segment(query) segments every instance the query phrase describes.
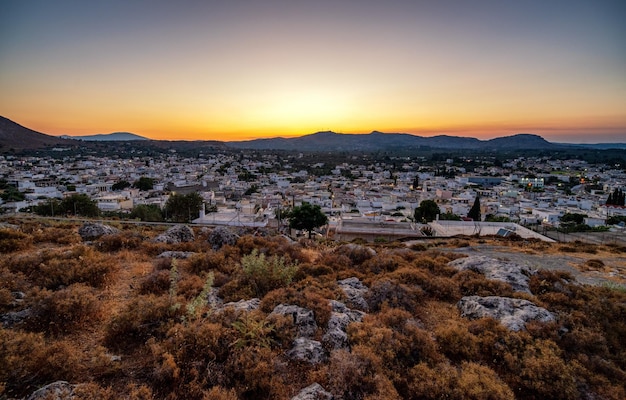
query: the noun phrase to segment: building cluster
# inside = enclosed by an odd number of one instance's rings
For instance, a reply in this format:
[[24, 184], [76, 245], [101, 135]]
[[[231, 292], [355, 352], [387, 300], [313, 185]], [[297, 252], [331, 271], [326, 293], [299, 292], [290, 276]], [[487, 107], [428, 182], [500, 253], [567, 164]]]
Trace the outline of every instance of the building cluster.
[[[362, 237], [367, 239], [416, 237], [430, 234], [419, 221], [413, 221], [414, 210], [426, 199], [436, 202], [441, 212], [440, 217], [454, 215], [465, 217], [479, 195], [482, 219], [488, 216], [527, 225], [558, 226], [563, 215], [567, 213], [586, 214], [585, 223], [591, 226], [604, 225], [608, 216], [626, 214], [625, 207], [605, 204], [609, 193], [616, 189], [626, 187], [626, 173], [623, 166], [590, 164], [580, 160], [556, 160], [548, 158], [517, 158], [494, 164], [474, 165], [468, 172], [462, 160], [441, 160], [440, 165], [426, 164], [425, 159], [408, 157], [366, 162], [356, 157], [332, 163], [321, 162], [303, 167], [297, 155], [240, 153], [207, 155], [189, 158], [172, 153], [156, 157], [115, 158], [87, 156], [65, 158], [0, 156], [0, 178], [26, 196], [23, 200], [1, 202], [0, 209], [10, 213], [28, 209], [50, 198], [62, 198], [76, 193], [88, 195], [102, 211], [129, 212], [139, 204], [152, 204], [163, 207], [172, 193], [198, 192], [207, 206], [193, 222], [202, 224], [280, 228], [283, 211], [306, 202], [319, 206], [329, 216], [330, 224], [326, 232], [343, 239]], [[122, 181], [133, 183], [143, 177], [150, 178], [154, 184], [150, 191], [131, 187], [113, 190], [115, 184]], [[447, 224], [435, 224], [430, 227], [441, 234], [437, 229]]]

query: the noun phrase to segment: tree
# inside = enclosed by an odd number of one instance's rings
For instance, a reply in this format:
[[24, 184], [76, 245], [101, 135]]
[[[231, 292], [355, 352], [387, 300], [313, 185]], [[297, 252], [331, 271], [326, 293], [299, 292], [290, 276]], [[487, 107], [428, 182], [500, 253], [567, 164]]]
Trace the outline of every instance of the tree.
[[420, 204], [414, 211], [414, 217], [416, 222], [432, 222], [436, 218], [439, 213], [440, 215], [440, 210], [438, 206], [435, 201], [431, 200], [423, 200]]
[[8, 202], [17, 201], [23, 201], [25, 198], [25, 194], [17, 190], [15, 187], [11, 186], [7, 186], [3, 193], [0, 196], [1, 199]]
[[588, 217], [587, 216], [586, 214], [574, 213], [565, 213], [564, 215], [560, 217], [560, 222], [567, 225], [567, 224], [576, 225], [580, 225], [584, 223], [584, 218]]
[[131, 186], [131, 185], [128, 181], [124, 180], [121, 180], [113, 184], [111, 189], [114, 191], [117, 191], [122, 190]]
[[480, 221], [481, 219], [481, 210], [480, 199], [479, 195], [477, 195], [473, 204], [473, 205], [469, 211], [467, 217], [472, 219], [474, 221]]
[[134, 187], [140, 189], [138, 190], [145, 191], [152, 190], [154, 185], [154, 180], [151, 178], [145, 177], [141, 177], [136, 181], [135, 181], [133, 185]]
[[616, 188], [613, 192], [609, 194], [608, 199], [607, 197], [606, 205], [610, 205], [625, 206], [626, 204], [626, 193], [625, 193], [620, 189]]
[[458, 215], [450, 212], [446, 212], [446, 213], [440, 215], [439, 219], [442, 220], [460, 221], [462, 220], [461, 216]]
[[172, 194], [166, 203], [164, 212], [167, 218], [175, 222], [189, 222], [192, 218], [197, 218], [202, 207], [204, 206], [202, 197], [198, 193], [194, 192], [184, 195]]
[[413, 190], [416, 190], [419, 186], [419, 176], [416, 175], [414, 178], [412, 185]]
[[91, 200], [88, 195], [84, 194], [74, 194], [70, 196], [63, 199], [59, 205], [62, 212], [66, 214], [71, 214], [77, 216], [94, 217], [99, 215], [100, 211], [95, 201]]
[[141, 204], [134, 207], [131, 212], [130, 217], [133, 218], [137, 218], [143, 221], [154, 222], [158, 222], [163, 221], [163, 217], [161, 209], [156, 205], [152, 204], [148, 205], [144, 204]]
[[54, 198], [50, 198], [34, 207], [33, 210], [37, 215], [46, 216], [53, 216], [63, 214], [60, 207], [60, 201]]
[[309, 238], [311, 238], [313, 229], [324, 225], [328, 223], [328, 217], [321, 211], [321, 207], [319, 205], [315, 205], [305, 202], [300, 206], [294, 207], [289, 215], [289, 225], [291, 229], [306, 230], [309, 232]]

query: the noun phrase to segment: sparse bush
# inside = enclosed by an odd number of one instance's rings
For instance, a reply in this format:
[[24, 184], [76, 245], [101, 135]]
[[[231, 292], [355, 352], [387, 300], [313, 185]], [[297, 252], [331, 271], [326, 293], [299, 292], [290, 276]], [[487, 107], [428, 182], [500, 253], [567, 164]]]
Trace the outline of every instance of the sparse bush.
[[81, 243], [82, 239], [78, 234], [74, 227], [60, 228], [62, 227], [48, 227], [35, 231], [32, 235], [34, 243], [52, 243], [62, 245], [69, 245]]
[[370, 310], [375, 312], [381, 309], [385, 305], [394, 308], [401, 308], [410, 312], [413, 312], [424, 295], [422, 289], [417, 286], [412, 286], [401, 284], [391, 280], [384, 279], [374, 283], [370, 288], [365, 297]]
[[67, 334], [92, 324], [101, 318], [101, 304], [97, 297], [94, 289], [81, 283], [77, 283], [63, 289], [53, 292], [44, 289], [36, 295], [37, 300], [32, 310], [32, 316], [28, 319], [27, 324], [30, 329], [54, 335], [63, 334]]
[[163, 296], [158, 297], [153, 295], [141, 295], [133, 298], [111, 321], [105, 328], [105, 343], [111, 348], [121, 350], [129, 350], [144, 343], [149, 337], [163, 337], [173, 319], [177, 314], [172, 309], [170, 301], [167, 297]]
[[143, 295], [152, 294], [157, 295], [161, 295], [167, 293], [169, 289], [170, 285], [170, 274], [168, 270], [157, 270], [146, 276], [141, 282], [139, 288], [139, 293]]
[[30, 236], [18, 231], [11, 229], [0, 229], [0, 253], [9, 253], [18, 251], [26, 249], [32, 244], [32, 240]]
[[137, 249], [142, 245], [144, 238], [139, 234], [132, 232], [122, 232], [115, 234], [102, 236], [96, 240], [95, 244], [98, 250], [105, 252], [115, 252], [124, 249]]
[[251, 286], [257, 297], [261, 298], [269, 291], [277, 288], [286, 286], [292, 282], [294, 276], [297, 271], [297, 265], [289, 264], [281, 257], [274, 256], [267, 259], [263, 253], [259, 254], [255, 248], [249, 255], [242, 257], [241, 263], [244, 281]]

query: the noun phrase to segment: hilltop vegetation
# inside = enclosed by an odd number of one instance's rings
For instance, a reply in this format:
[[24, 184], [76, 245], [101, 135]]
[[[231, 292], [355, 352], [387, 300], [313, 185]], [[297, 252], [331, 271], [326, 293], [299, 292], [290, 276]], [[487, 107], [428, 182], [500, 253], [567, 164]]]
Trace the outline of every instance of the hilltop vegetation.
[[[76, 224], [25, 221], [17, 227], [0, 229], [0, 313], [4, 327], [0, 327], [0, 398], [20, 398], [51, 382], [63, 380], [73, 383], [73, 398], [125, 399], [289, 399], [316, 382], [337, 399], [578, 399], [622, 399], [626, 397], [626, 293], [618, 287], [582, 285], [565, 272], [540, 270], [528, 278], [530, 293], [515, 290], [510, 284], [488, 278], [474, 270], [457, 270], [447, 263], [462, 256], [449, 247], [475, 245], [474, 239], [443, 242], [427, 242], [408, 248], [401, 244], [367, 246], [313, 241], [291, 242], [283, 237], [230, 236], [215, 241], [215, 231], [196, 228], [194, 241], [172, 244], [151, 240], [163, 232], [157, 228], [129, 227], [87, 243], [82, 241]], [[503, 296], [527, 300], [555, 314], [555, 322], [527, 322], [525, 329], [513, 332], [492, 318], [466, 319], [456, 306], [462, 297], [471, 296]], [[563, 245], [499, 240], [499, 245], [547, 255], [565, 250]], [[317, 360], [295, 357], [292, 348], [297, 337], [323, 344]], [[345, 326], [346, 342], [328, 340], [329, 321], [336, 321], [338, 313], [350, 317]], [[587, 245], [567, 247], [568, 254], [583, 250], [596, 257], [603, 252], [626, 253], [626, 248]], [[280, 305], [296, 306], [297, 314], [279, 313]], [[355, 292], [345, 290], [339, 281], [353, 283]], [[597, 258], [586, 266], [601, 268], [604, 263]], [[222, 304], [247, 300], [229, 307]]]

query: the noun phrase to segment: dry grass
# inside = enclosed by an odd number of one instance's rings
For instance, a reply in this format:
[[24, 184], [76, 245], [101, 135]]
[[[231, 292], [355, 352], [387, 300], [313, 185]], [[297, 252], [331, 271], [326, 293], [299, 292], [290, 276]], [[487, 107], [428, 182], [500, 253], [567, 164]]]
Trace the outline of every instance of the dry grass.
[[[533, 295], [522, 296], [558, 314], [558, 324], [528, 324], [528, 331], [510, 332], [491, 319], [471, 321], [461, 318], [455, 304], [463, 294], [514, 295], [509, 286], [491, 282], [474, 273], [458, 272], [446, 264], [460, 254], [445, 251], [445, 247], [494, 246], [506, 252], [539, 257], [572, 257], [581, 273], [598, 275], [625, 274], [626, 257], [611, 246], [574, 246], [565, 250], [558, 244], [508, 242], [497, 239], [457, 239], [411, 248], [379, 245], [375, 256], [361, 249], [304, 243], [289, 244], [282, 238], [243, 237], [237, 244], [213, 253], [200, 236], [195, 242], [182, 245], [153, 244], [137, 237], [155, 237], [157, 229], [124, 230], [122, 234], [87, 247], [75, 242], [76, 225], [32, 223], [21, 227], [29, 246], [0, 254], [0, 312], [15, 311], [30, 307], [35, 311], [32, 318], [11, 328], [0, 328], [0, 398], [22, 398], [41, 385], [60, 379], [83, 384], [77, 391], [79, 398], [289, 399], [305, 386], [317, 381], [337, 398], [350, 399], [425, 398], [476, 399], [595, 398], [618, 399], [626, 397], [625, 292], [608, 288], [579, 285], [563, 272], [541, 271], [530, 279]], [[286, 317], [266, 318], [277, 304], [294, 304], [313, 310], [318, 329], [314, 338], [320, 339], [331, 316], [328, 300], [346, 297], [336, 284], [337, 279], [357, 276], [371, 289], [366, 297], [370, 310], [362, 322], [348, 325], [350, 349], [328, 352], [328, 361], [315, 366], [289, 360], [285, 355], [295, 335], [294, 322]], [[252, 280], [245, 279], [239, 262], [255, 249], [268, 257], [280, 257], [299, 266], [290, 283], [270, 287], [262, 299], [260, 309], [248, 314], [231, 310], [219, 312], [203, 305], [195, 318], [186, 317], [185, 306], [199, 294], [209, 272], [215, 274], [214, 286], [230, 301], [255, 294]], [[186, 250], [200, 252], [193, 259], [177, 261], [176, 292], [172, 293], [171, 260], [158, 261], [155, 256], [163, 250]], [[18, 305], [12, 296], [17, 290], [26, 293], [26, 299]]]

